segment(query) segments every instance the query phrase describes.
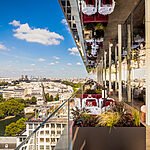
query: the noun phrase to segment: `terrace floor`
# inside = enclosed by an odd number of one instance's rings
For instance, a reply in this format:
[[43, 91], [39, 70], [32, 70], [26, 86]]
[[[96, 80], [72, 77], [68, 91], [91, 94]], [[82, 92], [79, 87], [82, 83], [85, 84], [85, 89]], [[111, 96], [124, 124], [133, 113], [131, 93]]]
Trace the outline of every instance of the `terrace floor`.
[[146, 150], [150, 150], [150, 126], [147, 126], [146, 129]]

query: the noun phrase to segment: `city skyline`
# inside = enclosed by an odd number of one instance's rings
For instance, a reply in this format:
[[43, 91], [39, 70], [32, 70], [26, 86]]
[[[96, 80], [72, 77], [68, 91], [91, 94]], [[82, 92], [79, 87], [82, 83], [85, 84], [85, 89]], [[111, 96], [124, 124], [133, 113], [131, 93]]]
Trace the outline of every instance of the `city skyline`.
[[[34, 75], [32, 76], [52, 77], [61, 78], [82, 77], [86, 77], [87, 75], [86, 71], [77, 49], [73, 40], [65, 19], [58, 3], [58, 1], [53, 1], [53, 5], [51, 5], [50, 0], [44, 0], [44, 4], [42, 0], [37, 1], [33, 0], [32, 1], [26, 0], [21, 1], [17, 0], [13, 1], [7, 0], [1, 0], [0, 11], [0, 59], [1, 69], [0, 73], [0, 77], [19, 77], [23, 74], [27, 74], [29, 76]], [[55, 12], [57, 7], [57, 13]]]

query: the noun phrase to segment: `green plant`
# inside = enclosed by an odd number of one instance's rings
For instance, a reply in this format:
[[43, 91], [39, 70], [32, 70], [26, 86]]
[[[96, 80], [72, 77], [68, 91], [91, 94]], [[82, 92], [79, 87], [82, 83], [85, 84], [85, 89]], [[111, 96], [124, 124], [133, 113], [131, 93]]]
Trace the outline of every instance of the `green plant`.
[[83, 109], [79, 109], [77, 106], [75, 109], [72, 109], [72, 113], [74, 122], [74, 126], [78, 126], [89, 127], [93, 127], [97, 125], [98, 121], [97, 122], [97, 117], [93, 115], [89, 114], [90, 111], [84, 108]]
[[95, 30], [104, 30], [104, 28], [103, 24], [99, 23], [98, 22], [95, 26]]
[[134, 126], [133, 119], [133, 118], [132, 114], [128, 113], [124, 114], [121, 115], [119, 120], [115, 126], [122, 127], [130, 127]]
[[120, 118], [120, 114], [117, 112], [106, 112], [99, 115], [98, 123], [98, 126], [106, 126], [111, 127], [115, 126], [118, 122]]
[[80, 109], [77, 107], [76, 107], [73, 109], [72, 110], [71, 114], [73, 115], [73, 119], [74, 121], [82, 118], [82, 114], [85, 114], [91, 112], [89, 110], [84, 108]]
[[135, 126], [140, 126], [140, 115], [139, 111], [135, 110], [133, 110], [132, 113], [134, 119], [133, 120]]
[[98, 120], [96, 116], [89, 114], [85, 113], [84, 112], [81, 116], [83, 120], [83, 126], [86, 127], [94, 127], [98, 124]]
[[116, 112], [117, 112], [122, 115], [123, 114], [127, 111], [125, 107], [124, 102], [118, 102], [116, 101], [114, 106], [112, 108], [113, 111]]

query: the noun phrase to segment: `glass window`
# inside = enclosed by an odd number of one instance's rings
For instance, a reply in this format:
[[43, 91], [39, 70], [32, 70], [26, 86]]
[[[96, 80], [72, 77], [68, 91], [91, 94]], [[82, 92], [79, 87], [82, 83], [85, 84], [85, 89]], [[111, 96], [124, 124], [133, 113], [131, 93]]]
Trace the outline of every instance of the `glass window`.
[[46, 128], [49, 128], [49, 124], [46, 124]]
[[61, 128], [61, 124], [57, 124], [57, 128]]
[[51, 131], [51, 135], [55, 135], [55, 131]]
[[43, 135], [44, 133], [44, 131], [40, 131], [40, 134]]
[[55, 138], [51, 138], [51, 142], [54, 143], [55, 142]]
[[38, 124], [34, 124], [34, 127], [37, 128], [38, 126]]
[[57, 131], [57, 135], [61, 135], [61, 131]]
[[49, 130], [45, 131], [46, 135], [49, 135], [49, 131], [47, 131]]
[[48, 145], [46, 145], [46, 150], [49, 150], [50, 148], [50, 146]]
[[21, 137], [20, 140], [21, 143], [23, 141]]
[[40, 150], [44, 150], [44, 145], [40, 145]]
[[29, 124], [29, 129], [32, 129], [33, 127], [33, 125], [31, 124]]
[[55, 128], [55, 124], [51, 124], [51, 128]]
[[32, 132], [32, 131], [31, 129], [29, 132], [29, 136]]
[[44, 138], [40, 138], [40, 142], [44, 142]]
[[48, 138], [46, 138], [46, 142], [50, 142], [50, 139]]
[[67, 124], [63, 124], [63, 129], [66, 125]]

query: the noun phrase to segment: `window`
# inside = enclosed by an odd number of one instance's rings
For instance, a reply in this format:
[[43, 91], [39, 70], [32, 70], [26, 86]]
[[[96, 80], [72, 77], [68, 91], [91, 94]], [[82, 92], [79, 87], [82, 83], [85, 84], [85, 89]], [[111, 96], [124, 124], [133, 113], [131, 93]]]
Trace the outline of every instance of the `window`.
[[46, 145], [46, 150], [49, 150], [50, 148], [50, 146], [48, 145]]
[[49, 124], [46, 124], [46, 128], [49, 128]]
[[51, 124], [51, 128], [55, 128], [55, 124]]
[[51, 143], [55, 143], [55, 138], [51, 138]]
[[49, 131], [47, 131], [49, 130], [45, 131], [46, 135], [49, 135]]
[[43, 135], [44, 133], [44, 131], [40, 131], [40, 134]]
[[51, 135], [55, 135], [55, 131], [51, 131]]
[[57, 128], [61, 128], [61, 124], [57, 124]]
[[33, 131], [29, 131], [29, 136], [32, 132]]
[[40, 142], [44, 142], [44, 138], [40, 138]]
[[51, 150], [54, 150], [55, 148], [55, 146], [51, 146]]
[[40, 150], [44, 150], [44, 145], [40, 145]]
[[46, 142], [50, 142], [50, 139], [48, 138], [46, 138]]
[[20, 142], [24, 141], [22, 140], [24, 139], [20, 138]]
[[29, 124], [29, 129], [32, 129], [33, 127], [33, 125], [31, 124]]
[[34, 124], [34, 128], [37, 128], [38, 126], [38, 124]]
[[66, 125], [67, 124], [63, 124], [63, 129]]
[[57, 131], [57, 135], [61, 135], [61, 131]]

